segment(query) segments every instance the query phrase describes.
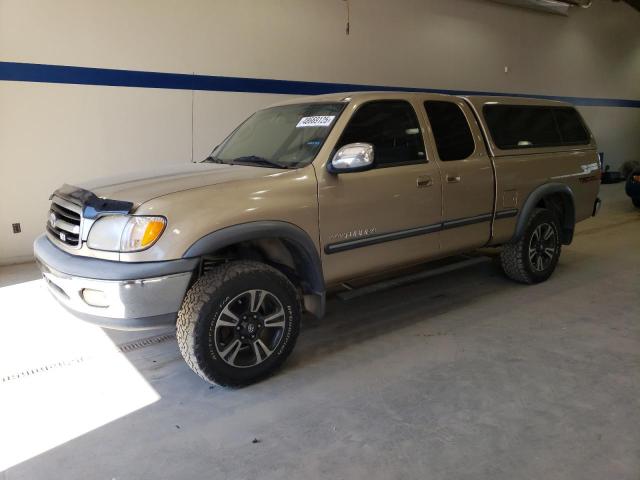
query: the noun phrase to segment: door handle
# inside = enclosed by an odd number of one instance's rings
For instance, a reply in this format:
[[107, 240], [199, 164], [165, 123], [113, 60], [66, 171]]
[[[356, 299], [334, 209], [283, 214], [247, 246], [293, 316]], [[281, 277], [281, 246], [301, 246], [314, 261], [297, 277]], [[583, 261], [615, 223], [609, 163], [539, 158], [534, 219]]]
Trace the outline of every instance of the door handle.
[[453, 176], [447, 175], [446, 179], [448, 183], [459, 183], [461, 180], [461, 176]]
[[419, 176], [417, 179], [416, 184], [418, 188], [428, 187], [433, 185], [433, 181], [431, 176]]

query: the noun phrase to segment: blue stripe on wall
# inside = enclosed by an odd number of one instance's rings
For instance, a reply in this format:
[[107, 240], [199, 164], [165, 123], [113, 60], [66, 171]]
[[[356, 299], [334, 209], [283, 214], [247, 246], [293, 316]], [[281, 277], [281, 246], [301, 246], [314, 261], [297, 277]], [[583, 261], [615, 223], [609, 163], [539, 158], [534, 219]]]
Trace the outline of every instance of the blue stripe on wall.
[[408, 91], [462, 95], [504, 95], [565, 101], [579, 106], [620, 107], [640, 108], [640, 100], [524, 94], [424, 88], [415, 88], [374, 85], [300, 81], [218, 76], [197, 75], [98, 68], [10, 62], [0, 62], [0, 80], [12, 81], [112, 86], [190, 90], [281, 94], [296, 95], [309, 95], [355, 91]]

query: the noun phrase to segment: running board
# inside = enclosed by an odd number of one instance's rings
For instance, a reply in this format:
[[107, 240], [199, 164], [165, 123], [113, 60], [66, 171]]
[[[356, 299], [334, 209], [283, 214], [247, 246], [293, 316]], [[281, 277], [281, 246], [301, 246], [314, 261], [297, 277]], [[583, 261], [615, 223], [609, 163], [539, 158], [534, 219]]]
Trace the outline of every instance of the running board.
[[454, 263], [431, 269], [428, 268], [423, 271], [374, 283], [360, 287], [352, 288], [345, 292], [341, 292], [335, 295], [341, 300], [348, 301], [363, 296], [402, 286], [442, 274], [462, 269], [476, 265], [491, 262], [491, 258], [486, 256], [476, 256], [472, 257], [467, 257]]

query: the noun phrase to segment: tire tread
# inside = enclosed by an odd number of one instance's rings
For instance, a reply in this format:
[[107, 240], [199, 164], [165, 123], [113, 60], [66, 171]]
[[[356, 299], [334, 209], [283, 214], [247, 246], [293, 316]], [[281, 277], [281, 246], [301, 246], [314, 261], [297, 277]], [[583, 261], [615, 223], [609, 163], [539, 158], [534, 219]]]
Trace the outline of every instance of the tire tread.
[[176, 326], [176, 336], [179, 349], [185, 361], [192, 370], [205, 381], [223, 386], [239, 386], [254, 382], [267, 376], [278, 368], [286, 359], [293, 348], [299, 329], [295, 328], [295, 334], [291, 340], [291, 346], [278, 360], [271, 371], [253, 379], [249, 382], [240, 381], [230, 377], [216, 374], [215, 378], [206, 372], [202, 367], [207, 363], [201, 352], [205, 351], [199, 341], [202, 336], [198, 333], [199, 315], [200, 311], [222, 285], [237, 276], [258, 272], [269, 273], [295, 292], [295, 288], [282, 273], [270, 266], [259, 262], [247, 260], [238, 260], [222, 264], [198, 279], [188, 291], [178, 314]]
[[[507, 277], [517, 282], [525, 284], [532, 284], [537, 282], [536, 278], [529, 272], [526, 266], [528, 261], [525, 257], [525, 253], [528, 249], [527, 243], [529, 239], [527, 235], [522, 235], [517, 241], [506, 244], [500, 253], [500, 261], [502, 269]], [[544, 212], [550, 211], [542, 208], [536, 208], [529, 218], [526, 226], [524, 230], [528, 232], [533, 223], [537, 221], [537, 217]]]

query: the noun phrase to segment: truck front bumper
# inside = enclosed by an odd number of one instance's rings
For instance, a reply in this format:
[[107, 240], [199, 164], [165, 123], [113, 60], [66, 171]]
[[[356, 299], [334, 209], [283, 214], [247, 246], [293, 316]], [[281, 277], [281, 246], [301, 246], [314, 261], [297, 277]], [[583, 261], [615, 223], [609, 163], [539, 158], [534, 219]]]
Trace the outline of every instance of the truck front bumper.
[[109, 261], [71, 255], [57, 248], [44, 234], [35, 240], [34, 247], [35, 257], [46, 283], [54, 297], [66, 308], [75, 315], [87, 321], [104, 327], [127, 330], [156, 328], [175, 324], [178, 311], [198, 263], [198, 259], [188, 259], [159, 262], [129, 263]]

